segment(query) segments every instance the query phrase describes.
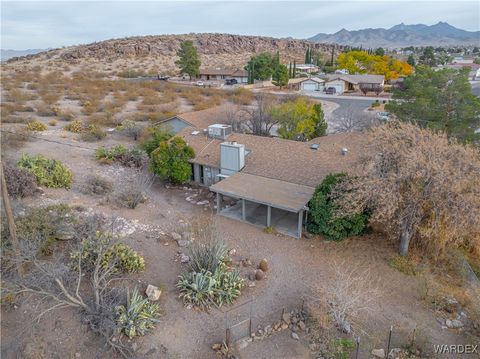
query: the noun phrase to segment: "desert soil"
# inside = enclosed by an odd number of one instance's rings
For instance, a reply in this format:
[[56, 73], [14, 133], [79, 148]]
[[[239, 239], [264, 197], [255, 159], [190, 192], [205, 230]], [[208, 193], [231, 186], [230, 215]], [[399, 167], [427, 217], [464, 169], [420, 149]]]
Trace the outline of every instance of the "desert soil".
[[[185, 308], [179, 299], [175, 284], [184, 267], [177, 259], [177, 251], [184, 251], [168, 235], [182, 219], [197, 217], [212, 217], [221, 236], [229, 248], [237, 250], [233, 261], [249, 258], [255, 263], [265, 257], [271, 266], [265, 279], [245, 289], [235, 305], [248, 303], [255, 318], [271, 318], [271, 314], [285, 308], [294, 308], [315, 297], [311, 287], [315, 285], [326, 285], [333, 280], [331, 268], [332, 262], [338, 262], [348, 267], [368, 267], [373, 277], [377, 279], [381, 294], [373, 311], [360, 322], [362, 339], [361, 358], [366, 358], [373, 348], [384, 346], [390, 326], [395, 328], [393, 341], [396, 346], [406, 344], [408, 335], [415, 326], [428, 343], [466, 343], [462, 333], [447, 329], [443, 329], [434, 312], [426, 307], [419, 297], [418, 283], [415, 278], [403, 274], [388, 266], [388, 261], [396, 250], [380, 236], [369, 235], [336, 243], [316, 238], [299, 240], [281, 235], [269, 234], [253, 226], [215, 215], [212, 201], [207, 205], [199, 205], [185, 200], [193, 193], [199, 193], [198, 198], [208, 198], [205, 188], [201, 191], [187, 187], [168, 188], [157, 179], [148, 194], [148, 200], [133, 210], [122, 208], [102, 198], [82, 194], [79, 189], [87, 176], [96, 173], [108, 178], [120, 188], [131, 170], [115, 165], [101, 165], [93, 159], [93, 149], [99, 146], [130, 142], [123, 137], [110, 133], [105, 140], [93, 144], [79, 141], [75, 135], [62, 130], [58, 127], [35, 135], [42, 139], [27, 142], [20, 150], [7, 152], [7, 159], [16, 160], [22, 153], [43, 154], [62, 161], [74, 172], [75, 184], [71, 190], [46, 189], [45, 194], [23, 201], [22, 205], [42, 205], [60, 203], [83, 206], [94, 211], [124, 218], [132, 229], [126, 241], [146, 258], [146, 271], [135, 276], [134, 282], [142, 288], [148, 284], [161, 285], [164, 290], [160, 302], [163, 313], [161, 321], [152, 332], [138, 340], [139, 351], [152, 358], [215, 358], [211, 345], [224, 339], [227, 312], [230, 308], [213, 309], [208, 313]], [[80, 321], [73, 310], [64, 310], [49, 314], [37, 324], [29, 322], [31, 307], [20, 304], [16, 309], [3, 309], [2, 314], [2, 358], [98, 358], [111, 357], [100, 352], [98, 341]], [[309, 358], [308, 339], [304, 334], [298, 342], [283, 333], [262, 342], [256, 342], [240, 351], [240, 358]]]

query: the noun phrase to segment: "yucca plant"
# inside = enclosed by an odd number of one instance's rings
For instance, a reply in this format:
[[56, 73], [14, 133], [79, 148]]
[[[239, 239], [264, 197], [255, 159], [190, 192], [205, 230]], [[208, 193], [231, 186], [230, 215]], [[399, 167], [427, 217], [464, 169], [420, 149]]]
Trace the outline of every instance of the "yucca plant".
[[130, 298], [127, 299], [127, 306], [119, 306], [116, 308], [117, 316], [117, 322], [120, 331], [127, 335], [130, 339], [136, 336], [143, 335], [154, 328], [155, 323], [159, 322], [159, 308], [158, 304], [152, 303], [147, 298], [143, 298], [139, 293], [137, 288], [135, 287]]
[[228, 252], [227, 247], [221, 242], [212, 240], [205, 244], [195, 243], [191, 246], [189, 255], [191, 260], [190, 263], [190, 271], [199, 273], [202, 272], [207, 272], [214, 273], [219, 265], [221, 263], [229, 261]]

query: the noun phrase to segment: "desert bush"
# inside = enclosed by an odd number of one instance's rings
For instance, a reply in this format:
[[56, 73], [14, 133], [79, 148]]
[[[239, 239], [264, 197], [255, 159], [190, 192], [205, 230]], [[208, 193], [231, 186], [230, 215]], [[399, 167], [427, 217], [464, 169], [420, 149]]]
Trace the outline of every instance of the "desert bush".
[[238, 88], [233, 91], [229, 92], [229, 96], [232, 102], [236, 104], [243, 105], [250, 105], [252, 102], [254, 98], [253, 93], [249, 90], [247, 90], [243, 88]]
[[235, 299], [239, 296], [244, 285], [244, 280], [236, 269], [229, 268], [228, 263], [230, 260], [227, 250], [223, 243], [212, 240], [203, 245], [195, 243], [191, 248], [189, 253], [191, 260], [189, 270], [181, 275], [176, 285], [185, 304], [190, 304], [198, 307], [202, 309], [207, 309], [212, 305], [219, 307], [225, 304], [232, 304]]
[[389, 260], [389, 266], [396, 269], [401, 272], [407, 275], [411, 275], [415, 276], [417, 273], [417, 262], [413, 257], [409, 256], [402, 256], [396, 255]]
[[[103, 268], [111, 268], [112, 271], [126, 273], [139, 272], [145, 270], [145, 263], [143, 258], [134, 250], [125, 244], [116, 242], [116, 238], [112, 239], [110, 234], [98, 233], [96, 237], [83, 240], [78, 250], [70, 252], [70, 257], [72, 266], [77, 269], [81, 267], [84, 271], [93, 271], [96, 262]], [[101, 261], [97, 262], [97, 259], [100, 254], [102, 255]]]
[[61, 120], [66, 121], [70, 121], [74, 120], [74, 114], [70, 111], [64, 110], [60, 112], [59, 117]]
[[126, 69], [128, 70], [123, 70], [119, 72], [117, 72], [117, 76], [123, 78], [135, 78], [142, 77], [146, 76], [146, 73], [142, 70], [138, 70]]
[[336, 209], [332, 195], [332, 190], [336, 184], [348, 178], [345, 174], [329, 174], [316, 189], [314, 194], [309, 203], [310, 211], [307, 226], [308, 231], [315, 234], [323, 234], [328, 238], [334, 240], [341, 240], [347, 237], [360, 234], [365, 230], [368, 219], [367, 213], [356, 213], [351, 215], [340, 217], [334, 217], [335, 209]]
[[16, 149], [21, 148], [31, 137], [30, 131], [25, 128], [21, 128], [19, 129], [13, 129], [8, 131], [1, 131], [1, 142], [2, 146], [1, 147], [2, 151], [7, 148], [11, 148]]
[[44, 186], [54, 188], [70, 188], [73, 178], [72, 172], [64, 165], [59, 161], [54, 159], [50, 159], [42, 155], [32, 156], [24, 153], [17, 164], [18, 167], [23, 168], [34, 175], [38, 183]]
[[125, 335], [131, 339], [139, 335], [143, 335], [154, 328], [155, 323], [157, 323], [160, 313], [158, 304], [152, 303], [147, 298], [143, 298], [139, 293], [137, 288], [135, 288], [130, 296], [127, 300], [127, 304], [116, 307], [117, 321], [119, 328]]
[[118, 190], [116, 194], [116, 198], [120, 205], [132, 209], [136, 208], [139, 204], [145, 202], [147, 197], [147, 193], [154, 181], [154, 175], [140, 171], [132, 180], [127, 182], [122, 188]]
[[116, 145], [109, 148], [101, 147], [96, 150], [95, 155], [96, 159], [103, 163], [108, 163], [117, 162], [126, 167], [139, 168], [145, 167], [148, 162], [148, 157], [144, 151], [138, 148], [133, 148], [129, 149], [122, 145]]
[[89, 125], [85, 131], [81, 133], [81, 138], [83, 141], [90, 142], [98, 141], [106, 137], [107, 133], [99, 127], [95, 125]]
[[120, 132], [126, 136], [131, 138], [135, 141], [139, 138], [143, 130], [143, 128], [134, 122], [129, 120], [127, 120], [123, 122], [121, 126], [117, 128]]
[[27, 130], [36, 132], [37, 131], [43, 131], [47, 130], [47, 126], [42, 122], [37, 120], [35, 121], [28, 122], [26, 127], [27, 129]]
[[6, 163], [4, 166], [4, 174], [8, 192], [10, 196], [14, 197], [19, 198], [25, 197], [33, 195], [36, 191], [37, 187], [36, 179], [31, 173], [24, 169], [16, 167], [10, 163]]
[[28, 123], [29, 119], [21, 116], [8, 115], [10, 116], [1, 116], [2, 122], [5, 123]]
[[64, 126], [64, 130], [75, 133], [81, 133], [84, 129], [84, 125], [82, 121], [77, 119], [78, 120], [74, 120], [68, 124]]
[[82, 186], [81, 191], [86, 194], [105, 195], [113, 191], [113, 183], [108, 180], [97, 175], [92, 175], [87, 178], [84, 185]]
[[41, 105], [37, 107], [37, 111], [36, 112], [38, 116], [43, 117], [48, 117], [55, 116], [55, 111], [51, 108], [53, 107], [45, 105]]
[[50, 120], [48, 123], [49, 126], [56, 126], [57, 125], [57, 121], [55, 120]]

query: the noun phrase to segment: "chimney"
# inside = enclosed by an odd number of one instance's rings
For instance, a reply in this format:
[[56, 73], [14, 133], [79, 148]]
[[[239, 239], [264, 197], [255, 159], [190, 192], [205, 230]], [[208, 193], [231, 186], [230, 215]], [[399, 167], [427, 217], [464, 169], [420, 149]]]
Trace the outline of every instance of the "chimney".
[[220, 173], [228, 176], [233, 174], [242, 170], [245, 164], [245, 147], [243, 144], [239, 144], [235, 142], [223, 142], [220, 146], [221, 151], [220, 156]]

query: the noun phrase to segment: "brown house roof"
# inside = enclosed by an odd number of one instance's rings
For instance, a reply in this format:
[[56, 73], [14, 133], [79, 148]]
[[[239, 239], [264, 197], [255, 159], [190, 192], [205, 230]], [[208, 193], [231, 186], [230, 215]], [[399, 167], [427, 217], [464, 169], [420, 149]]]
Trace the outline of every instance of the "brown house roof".
[[[235, 141], [244, 145], [250, 152], [245, 159], [245, 166], [242, 172], [250, 174], [313, 187], [319, 184], [327, 174], [334, 172], [349, 171], [362, 153], [365, 142], [363, 135], [350, 133], [346, 134], [335, 134], [318, 138], [308, 143], [269, 137], [264, 137], [246, 134], [233, 133], [228, 137], [228, 141]], [[209, 138], [201, 133], [196, 135], [192, 135], [193, 128], [186, 128], [178, 134], [194, 149], [196, 156], [192, 162], [218, 168], [220, 167], [220, 145], [223, 141]], [[309, 147], [312, 143], [320, 144], [318, 150], [314, 150]], [[349, 150], [347, 155], [342, 155], [340, 150], [345, 147]]]
[[337, 80], [339, 79], [356, 85], [361, 83], [372, 84], [382, 84], [386, 78], [382, 75], [359, 74], [352, 75], [336, 74], [328, 74], [327, 77], [327, 82]]
[[213, 75], [226, 76], [243, 77], [247, 77], [249, 73], [245, 70], [237, 68], [238, 69], [232, 69], [212, 68], [209, 68], [205, 69], [200, 69], [200, 75]]
[[225, 123], [226, 112], [229, 106], [228, 104], [222, 104], [224, 105], [217, 106], [203, 110], [183, 113], [174, 116], [167, 119], [161, 120], [155, 124], [160, 124], [165, 123], [175, 118], [181, 119], [182, 120], [191, 126], [196, 128], [197, 130], [201, 131], [211, 125], [218, 123]]

